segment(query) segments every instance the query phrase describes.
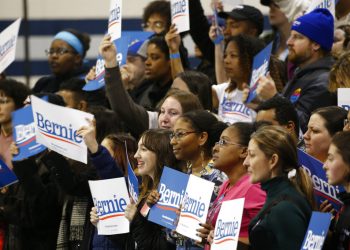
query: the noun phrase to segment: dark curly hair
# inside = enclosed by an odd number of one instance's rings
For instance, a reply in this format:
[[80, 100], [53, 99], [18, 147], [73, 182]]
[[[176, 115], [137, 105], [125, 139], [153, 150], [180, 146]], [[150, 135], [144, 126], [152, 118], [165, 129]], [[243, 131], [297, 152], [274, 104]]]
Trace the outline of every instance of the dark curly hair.
[[[250, 78], [251, 74], [253, 59], [256, 54], [264, 48], [264, 43], [260, 40], [259, 39], [254, 37], [241, 34], [240, 35], [229, 37], [225, 45], [225, 51], [231, 42], [235, 44], [236, 45], [239, 52], [239, 60], [241, 67], [241, 71], [243, 76], [244, 82], [249, 83]], [[233, 82], [229, 86], [228, 90], [230, 91], [234, 90], [237, 86], [237, 83]]]
[[3, 79], [1, 80], [0, 81], [0, 92], [3, 92], [5, 96], [12, 98], [15, 104], [15, 108], [18, 109], [24, 106], [24, 102], [27, 97], [31, 94], [31, 90], [27, 86], [22, 83], [12, 79]]

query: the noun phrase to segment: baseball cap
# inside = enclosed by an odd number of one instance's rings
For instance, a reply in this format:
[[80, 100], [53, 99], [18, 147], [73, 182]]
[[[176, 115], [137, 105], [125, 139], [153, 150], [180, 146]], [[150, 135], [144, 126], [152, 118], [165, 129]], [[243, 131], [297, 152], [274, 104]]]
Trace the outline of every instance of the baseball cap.
[[263, 15], [260, 10], [252, 6], [248, 5], [238, 5], [233, 8], [231, 12], [222, 12], [218, 13], [218, 16], [226, 19], [230, 17], [230, 18], [241, 21], [246, 20], [252, 22], [258, 30], [258, 34], [261, 34], [263, 30], [264, 20]]

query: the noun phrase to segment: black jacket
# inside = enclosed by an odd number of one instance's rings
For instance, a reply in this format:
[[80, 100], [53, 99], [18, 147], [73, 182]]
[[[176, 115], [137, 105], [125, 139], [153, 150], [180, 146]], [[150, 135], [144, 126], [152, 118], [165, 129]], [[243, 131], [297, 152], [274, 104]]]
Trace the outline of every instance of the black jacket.
[[301, 129], [304, 133], [307, 129], [307, 125], [312, 112], [313, 111], [318, 108], [327, 106], [336, 105], [336, 98], [328, 90], [328, 80], [329, 72], [334, 62], [331, 57], [327, 56], [303, 68], [298, 68], [295, 72], [294, 76], [287, 84], [282, 93], [287, 98], [293, 103], [298, 114]]

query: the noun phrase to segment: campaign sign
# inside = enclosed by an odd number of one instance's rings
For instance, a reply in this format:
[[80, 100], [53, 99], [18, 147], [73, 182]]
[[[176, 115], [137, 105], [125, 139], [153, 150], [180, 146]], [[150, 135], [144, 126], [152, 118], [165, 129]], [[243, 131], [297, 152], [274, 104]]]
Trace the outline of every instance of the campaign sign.
[[171, 0], [171, 7], [172, 23], [176, 25], [177, 31], [179, 33], [187, 31], [190, 29], [189, 12], [189, 7], [188, 0]]
[[138, 202], [139, 192], [139, 185], [137, 177], [134, 172], [131, 166], [128, 156], [128, 154], [126, 153], [128, 169], [128, 190], [130, 195], [136, 204]]
[[236, 199], [235, 200], [225, 201], [222, 203], [215, 227], [214, 234], [213, 242], [211, 246], [211, 250], [228, 250], [237, 249], [237, 245], [240, 231], [244, 205], [244, 198]]
[[[88, 82], [83, 88], [84, 91], [94, 91], [100, 89], [105, 86], [105, 82], [104, 78], [105, 74], [105, 62], [101, 55], [98, 55], [97, 62], [96, 60], [95, 73], [96, 77], [95, 79]], [[119, 64], [119, 66], [124, 65], [126, 62], [128, 48], [128, 44], [130, 39], [130, 37], [126, 35], [118, 39], [113, 41], [117, 49], [117, 53], [116, 58]]]
[[324, 8], [329, 10], [333, 16], [334, 18], [335, 16], [335, 0], [312, 0], [310, 5], [306, 12], [307, 13], [311, 12], [312, 11], [317, 8]]
[[178, 215], [175, 213], [179, 210], [183, 200], [189, 177], [189, 175], [180, 172], [175, 170], [168, 167], [164, 167], [163, 171], [158, 188], [158, 191], [160, 195], [159, 201], [151, 208], [149, 213], [148, 220], [163, 226], [172, 230], [176, 229], [176, 224]]
[[91, 192], [94, 205], [97, 209], [97, 214], [99, 218], [99, 222], [97, 224], [98, 235], [109, 235], [127, 233], [129, 232], [129, 222], [125, 215], [125, 208], [130, 202], [126, 185], [125, 178], [121, 177], [117, 178], [103, 180], [93, 181], [89, 181], [90, 190]]
[[258, 83], [258, 79], [262, 76], [266, 75], [267, 71], [268, 72], [270, 56], [271, 56], [272, 47], [273, 43], [272, 42], [269, 44], [254, 57], [253, 61], [252, 74], [249, 87], [250, 87], [250, 89], [248, 97], [246, 101], [246, 103], [248, 103], [252, 101], [257, 95], [256, 90]]
[[111, 40], [113, 41], [120, 38], [121, 36], [122, 15], [122, 0], [111, 0], [110, 5], [110, 10], [108, 26], [108, 34], [111, 35]]
[[205, 223], [212, 194], [214, 187], [214, 183], [193, 175], [190, 175], [187, 186], [184, 198], [182, 203], [181, 210], [178, 223], [176, 230], [179, 233], [185, 236], [195, 240], [199, 241], [202, 239], [196, 234], [199, 232], [195, 231], [200, 228], [199, 223]]
[[12, 112], [13, 138], [19, 150], [19, 154], [13, 156], [12, 161], [19, 161], [37, 154], [45, 150], [46, 148], [45, 146], [36, 142], [35, 131], [35, 127], [32, 109], [31, 105], [25, 107]]
[[304, 240], [302, 244], [301, 250], [322, 250], [322, 247], [324, 242], [327, 235], [331, 220], [332, 215], [330, 213], [312, 212], [312, 214], [306, 234]]
[[18, 182], [17, 176], [16, 176], [12, 170], [10, 170], [8, 166], [0, 159], [0, 188], [2, 188], [8, 186], [17, 182]]
[[337, 90], [338, 102], [338, 106], [343, 108], [348, 111], [350, 111], [350, 88], [338, 88]]
[[87, 147], [81, 136], [77, 134], [77, 130], [82, 126], [88, 126], [88, 120], [93, 120], [94, 116], [91, 114], [77, 110], [52, 104], [42, 100], [32, 95], [31, 97], [32, 109], [35, 124], [36, 142], [44, 145], [50, 149], [66, 157], [85, 163], [87, 163]]
[[306, 153], [299, 149], [298, 150], [298, 156], [299, 162], [306, 171], [311, 178], [313, 183], [314, 192], [316, 197], [316, 199], [318, 206], [325, 200], [328, 200], [333, 205], [334, 209], [338, 211], [343, 203], [337, 198], [337, 194], [344, 191], [344, 188], [341, 186], [333, 186], [328, 183], [327, 179], [326, 174], [323, 168], [323, 163], [314, 158]]
[[2, 72], [15, 60], [16, 46], [18, 34], [19, 29], [21, 21], [21, 18], [19, 18], [4, 30], [0, 33], [0, 73]]

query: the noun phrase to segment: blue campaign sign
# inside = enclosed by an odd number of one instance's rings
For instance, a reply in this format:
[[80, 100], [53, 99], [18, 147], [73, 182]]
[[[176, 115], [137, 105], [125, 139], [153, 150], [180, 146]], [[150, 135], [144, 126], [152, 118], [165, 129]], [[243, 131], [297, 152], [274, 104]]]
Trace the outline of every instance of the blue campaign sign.
[[31, 105], [28, 106], [13, 112], [12, 113], [13, 136], [17, 147], [19, 148], [19, 154], [15, 155], [12, 159], [14, 161], [19, 161], [37, 154], [45, 150], [46, 148], [43, 144], [36, 143], [35, 128], [33, 114]]
[[154, 34], [154, 32], [137, 31], [122, 31], [122, 37], [124, 36], [128, 36], [130, 37], [130, 41], [138, 40], [140, 41], [144, 41], [148, 39], [148, 38]]
[[2, 188], [6, 186], [8, 186], [17, 182], [18, 182], [18, 180], [16, 176], [12, 170], [10, 170], [8, 166], [0, 159], [0, 188]]
[[260, 76], [264, 76], [268, 72], [269, 64], [273, 43], [272, 42], [269, 44], [254, 57], [253, 61], [252, 74], [249, 86], [250, 89], [248, 97], [246, 101], [246, 103], [248, 103], [252, 101], [257, 95], [256, 90], [257, 86], [257, 82]]
[[[104, 77], [105, 75], [105, 71], [104, 67], [105, 63], [104, 60], [101, 55], [98, 55], [98, 57], [96, 63], [96, 78], [93, 80], [88, 82], [83, 88], [84, 91], [94, 91], [103, 88], [105, 85]], [[130, 38], [127, 34], [118, 39], [113, 41], [117, 49], [117, 53], [116, 57], [120, 67], [126, 63], [126, 61], [127, 55]]]
[[187, 184], [189, 179], [189, 175], [183, 173], [175, 170], [168, 167], [164, 167], [158, 188], [158, 192], [160, 193], [160, 198], [158, 202], [150, 209], [148, 220], [163, 226], [172, 230], [176, 228], [177, 216], [176, 212], [179, 211], [180, 206], [185, 195]]
[[324, 200], [328, 200], [333, 206], [335, 210], [339, 211], [340, 207], [342, 206], [342, 202], [337, 198], [337, 194], [346, 190], [341, 186], [333, 186], [329, 184], [327, 179], [326, 174], [323, 168], [323, 163], [314, 158], [306, 153], [299, 149], [298, 150], [298, 154], [299, 162], [309, 175], [311, 178], [313, 183], [314, 191], [317, 202], [319, 206]]
[[139, 183], [137, 177], [134, 172], [131, 166], [128, 156], [128, 154], [126, 154], [127, 158], [128, 170], [128, 188], [129, 194], [136, 203], [138, 202], [139, 192]]
[[307, 250], [311, 249], [316, 250], [321, 250], [325, 239], [327, 235], [331, 220], [331, 216], [332, 216], [330, 213], [312, 212], [312, 214], [306, 234], [302, 245], [301, 250]]

